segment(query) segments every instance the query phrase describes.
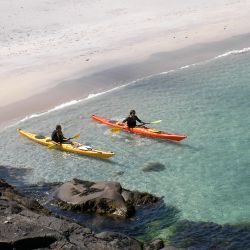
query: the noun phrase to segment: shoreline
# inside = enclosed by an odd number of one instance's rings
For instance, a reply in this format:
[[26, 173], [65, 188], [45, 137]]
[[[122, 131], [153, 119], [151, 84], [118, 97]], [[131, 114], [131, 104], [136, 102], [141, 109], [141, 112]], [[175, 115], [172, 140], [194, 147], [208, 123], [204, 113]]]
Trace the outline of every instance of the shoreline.
[[0, 127], [3, 128], [9, 125], [35, 113], [37, 114], [45, 112], [66, 103], [86, 99], [89, 95], [94, 94], [102, 93], [132, 82], [168, 71], [177, 70], [185, 66], [204, 62], [208, 60], [215, 59], [215, 57], [234, 50], [239, 50], [250, 47], [249, 41], [250, 39], [250, 33], [229, 38], [221, 41], [202, 44], [196, 44], [176, 51], [166, 52], [161, 52], [152, 55], [146, 60], [141, 62], [121, 65], [103, 70], [97, 71], [89, 75], [70, 80], [66, 80], [59, 83], [51, 88], [46, 89], [41, 93], [37, 94], [25, 99], [0, 108], [1, 115], [0, 120]]
[[[0, 7], [4, 13], [1, 17], [0, 34], [0, 100], [0, 127], [20, 118], [36, 112], [42, 112], [74, 99], [82, 99], [92, 93], [105, 91], [134, 80], [212, 58], [217, 55], [232, 50], [250, 46], [245, 40], [240, 35], [250, 33], [248, 22], [250, 4], [244, 0], [233, 1], [229, 0], [223, 0], [219, 3], [215, 0], [209, 2], [202, 0], [198, 2], [194, 0], [187, 3], [178, 0], [174, 2], [161, 0], [153, 4], [149, 1], [140, 0], [123, 2], [118, 3], [112, 0], [100, 0], [93, 2], [88, 2], [77, 0], [73, 2], [63, 1], [58, 5], [56, 1], [47, 2], [43, 0], [34, 1], [30, 0], [19, 1], [15, 0], [11, 2], [5, 1], [0, 3]], [[214, 9], [215, 2], [218, 8]], [[97, 15], [92, 15], [93, 10]]]

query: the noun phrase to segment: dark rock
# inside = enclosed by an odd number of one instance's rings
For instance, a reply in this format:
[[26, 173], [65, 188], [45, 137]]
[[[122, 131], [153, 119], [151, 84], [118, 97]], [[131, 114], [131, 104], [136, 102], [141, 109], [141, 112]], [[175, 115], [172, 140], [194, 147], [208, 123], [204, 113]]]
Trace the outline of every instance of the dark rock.
[[2, 180], [0, 180], [1, 195], [0, 198], [0, 249], [45, 249], [75, 249], [104, 250], [115, 249], [113, 250], [126, 249], [136, 250], [142, 249], [142, 244], [138, 241], [125, 235], [117, 233], [105, 232], [95, 235], [90, 229], [76, 223], [60, 218], [55, 217], [39, 204], [29, 198], [21, 196], [14, 188]]
[[[18, 193], [14, 188], [4, 181], [5, 180], [0, 179], [0, 182], [1, 198], [7, 200], [12, 201], [12, 205], [14, 204], [13, 201], [31, 210], [38, 212], [42, 212], [48, 214], [50, 213], [47, 209], [43, 208], [37, 201], [31, 198], [25, 197]], [[17, 209], [17, 208], [18, 207], [14, 208]], [[11, 204], [10, 207], [11, 209]]]
[[[1, 194], [1, 199], [9, 200], [10, 201], [14, 201], [29, 209], [37, 212], [38, 213], [42, 212], [48, 214], [50, 214], [50, 212], [42, 206], [34, 199], [25, 197], [18, 193], [13, 187], [8, 184], [3, 180], [0, 180], [0, 185], [1, 191], [0, 196]], [[15, 206], [15, 210], [20, 209], [14, 204], [16, 203], [11, 203], [9, 209], [12, 209], [12, 206]]]
[[164, 244], [162, 240], [160, 239], [156, 239], [153, 241], [145, 247], [145, 250], [159, 250], [164, 248]]
[[[136, 248], [137, 249], [142, 249], [142, 245], [139, 241], [137, 245], [135, 245], [134, 240], [132, 238], [128, 237], [125, 239], [123, 234], [116, 233], [110, 232], [102, 232], [100, 233], [95, 235], [96, 237], [105, 241], [114, 241], [114, 237], [115, 239], [116, 244], [118, 244], [122, 247], [125, 247], [126, 250], [126, 247], [134, 245]], [[127, 245], [127, 246], [125, 245], [126, 243]]]
[[11, 185], [10, 185], [2, 179], [0, 179], [0, 190], [8, 188], [12, 188]]
[[146, 172], [157, 171], [157, 172], [162, 171], [166, 168], [165, 167], [163, 164], [156, 162], [149, 162], [151, 163], [147, 163], [142, 169], [142, 171]]
[[149, 193], [145, 192], [131, 191], [124, 189], [122, 191], [122, 195], [125, 201], [129, 203], [134, 205], [135, 206], [148, 205], [153, 204], [161, 200], [161, 198], [155, 196]]
[[[15, 202], [10, 201], [9, 204], [9, 205], [5, 212], [7, 213], [5, 214], [17, 214], [21, 212], [22, 210], [22, 208]], [[1, 204], [1, 200], [0, 202]]]

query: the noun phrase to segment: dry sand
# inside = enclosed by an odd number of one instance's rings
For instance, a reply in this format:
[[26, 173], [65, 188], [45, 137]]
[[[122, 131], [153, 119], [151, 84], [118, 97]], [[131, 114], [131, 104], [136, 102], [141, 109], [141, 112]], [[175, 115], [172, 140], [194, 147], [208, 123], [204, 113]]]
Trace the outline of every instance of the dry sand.
[[[66, 101], [82, 97], [103, 84], [108, 88], [114, 83], [125, 82], [150, 74], [159, 72], [209, 57], [204, 46], [201, 54], [193, 45], [211, 42], [210, 51], [215, 47], [212, 42], [220, 41], [246, 33], [250, 33], [249, 17], [250, 9], [250, 1], [244, 0], [225, 0], [217, 1], [193, 0], [189, 1], [179, 0], [172, 1], [168, 0], [129, 0], [125, 1], [105, 0], [74, 0], [70, 1], [66, 0], [1, 0], [0, 5], [1, 14], [0, 19], [0, 123], [30, 113], [47, 109]], [[76, 83], [77, 77], [85, 81], [85, 92]], [[192, 45], [194, 53], [184, 54], [182, 49]], [[214, 53], [220, 52], [219, 48], [223, 49], [223, 45], [218, 46], [214, 49]], [[243, 39], [238, 39], [243, 47], [248, 42]], [[160, 52], [165, 52], [164, 56], [151, 56]], [[234, 48], [235, 44], [231, 42], [227, 49]], [[57, 95], [48, 94], [50, 89], [54, 93], [58, 91]], [[59, 84], [68, 80], [67, 84]], [[56, 89], [60, 85], [60, 92]]]

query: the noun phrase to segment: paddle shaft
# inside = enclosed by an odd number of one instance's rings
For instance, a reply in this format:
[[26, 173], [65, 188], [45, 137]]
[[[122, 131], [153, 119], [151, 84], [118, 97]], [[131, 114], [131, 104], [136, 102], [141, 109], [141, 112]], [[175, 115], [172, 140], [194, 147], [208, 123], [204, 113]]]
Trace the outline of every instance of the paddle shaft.
[[[53, 142], [53, 144], [48, 146], [48, 148], [50, 148], [54, 147], [58, 145], [58, 146], [62, 144], [63, 143], [57, 142]], [[78, 134], [75, 134], [74, 136], [67, 139], [68, 140], [76, 138], [79, 138], [80, 136], [79, 132]]]
[[149, 122], [147, 123], [143, 123], [146, 124], [157, 124], [161, 122], [163, 120], [157, 120], [155, 121]]
[[[141, 125], [143, 126], [145, 124], [156, 124], [161, 122], [163, 120], [158, 120], [151, 122], [147, 123], [143, 122]], [[111, 129], [112, 134], [113, 133], [119, 133], [121, 129], [122, 131], [122, 128], [115, 128], [117, 127]]]

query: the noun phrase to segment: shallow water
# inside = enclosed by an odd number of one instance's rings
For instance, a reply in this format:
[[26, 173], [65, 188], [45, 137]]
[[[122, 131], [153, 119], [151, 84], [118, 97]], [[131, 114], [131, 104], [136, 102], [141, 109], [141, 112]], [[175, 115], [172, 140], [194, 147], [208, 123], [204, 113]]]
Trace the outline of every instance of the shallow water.
[[[125, 87], [116, 90], [37, 117], [26, 120], [1, 132], [0, 150], [1, 154], [1, 165], [5, 165], [29, 170], [24, 178], [25, 183], [64, 181], [76, 178], [87, 180], [111, 180], [118, 181], [126, 188], [133, 190], [146, 191], [159, 196], [164, 196], [165, 203], [178, 209], [180, 218], [194, 221], [207, 221], [222, 224], [228, 223], [235, 224], [246, 222], [250, 222], [250, 201], [249, 197], [250, 183], [250, 134], [249, 130], [250, 120], [249, 112], [250, 102], [250, 53], [246, 52], [227, 56], [171, 72], [149, 77], [135, 82]], [[100, 160], [61, 152], [38, 145], [18, 135], [15, 130], [18, 126], [28, 131], [45, 134], [49, 134], [58, 123], [62, 124], [65, 135], [69, 136], [81, 132], [81, 137], [78, 141], [84, 143], [88, 143], [98, 148], [116, 152], [116, 156], [109, 160]], [[113, 135], [108, 127], [89, 120], [92, 113], [112, 119], [123, 119], [131, 108], [136, 109], [138, 116], [146, 122], [162, 119], [161, 124], [153, 125], [156, 129], [188, 135], [187, 139], [179, 143], [147, 138], [122, 132]], [[156, 172], [146, 172], [142, 171], [143, 166], [151, 162], [158, 162], [164, 165], [166, 169]], [[124, 174], [115, 176], [121, 170]]]

